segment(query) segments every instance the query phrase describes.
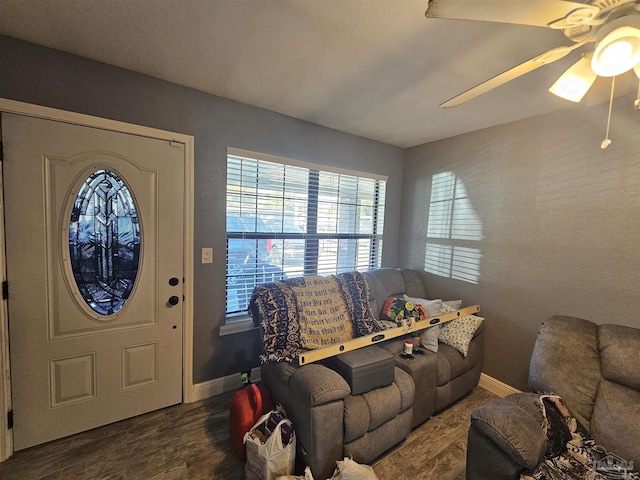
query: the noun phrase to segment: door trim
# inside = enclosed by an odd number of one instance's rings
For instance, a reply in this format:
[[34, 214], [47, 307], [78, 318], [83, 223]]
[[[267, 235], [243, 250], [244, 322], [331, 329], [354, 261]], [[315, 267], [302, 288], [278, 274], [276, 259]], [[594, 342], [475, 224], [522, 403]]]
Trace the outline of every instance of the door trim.
[[[184, 274], [183, 329], [183, 372], [182, 391], [183, 403], [195, 402], [193, 379], [193, 307], [194, 249], [194, 136], [182, 134], [77, 113], [0, 98], [0, 112], [18, 114], [128, 134], [175, 142], [184, 144]], [[7, 413], [12, 409], [11, 396], [7, 302], [3, 300], [0, 309], [0, 463], [13, 454], [13, 444], [12, 433], [7, 424]], [[4, 227], [0, 229], [0, 278], [6, 281], [6, 265], [4, 231]], [[0, 193], [0, 222], [4, 225], [4, 203]]]

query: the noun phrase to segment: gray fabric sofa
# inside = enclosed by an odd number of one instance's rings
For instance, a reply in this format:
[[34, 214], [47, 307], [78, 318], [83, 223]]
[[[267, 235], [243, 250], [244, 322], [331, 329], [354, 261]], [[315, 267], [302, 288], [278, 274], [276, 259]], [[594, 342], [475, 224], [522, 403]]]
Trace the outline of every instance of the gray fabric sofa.
[[[559, 394], [571, 412], [590, 436], [610, 453], [640, 466], [640, 363], [638, 355], [640, 351], [640, 329], [616, 325], [598, 325], [588, 320], [563, 316], [555, 316], [542, 324], [535, 345], [529, 369], [529, 386], [532, 392]], [[483, 404], [472, 413], [468, 441], [466, 479], [471, 480], [516, 480], [523, 471], [532, 471], [543, 459], [547, 450], [547, 438], [542, 429], [542, 414], [531, 393], [521, 393]]]
[[[330, 478], [337, 462], [345, 456], [352, 456], [356, 462], [369, 463], [395, 445], [404, 440], [412, 428], [429, 418], [434, 412], [443, 408], [465, 395], [478, 383], [482, 366], [483, 350], [483, 330], [481, 326], [475, 334], [466, 357], [447, 345], [440, 344], [438, 354], [429, 352], [412, 360], [403, 360], [396, 355], [401, 352], [404, 338], [393, 339], [386, 343], [378, 344], [396, 356], [394, 384], [357, 395], [352, 395], [348, 383], [336, 372], [318, 363], [307, 364], [301, 367], [287, 362], [269, 362], [261, 366], [261, 380], [268, 386], [275, 401], [283, 404], [295, 427], [298, 445], [298, 455], [302, 463], [310, 466], [314, 477], [320, 479]], [[377, 320], [387, 297], [406, 294], [412, 297], [429, 298], [419, 271], [384, 268], [365, 273], [370, 292], [369, 301], [374, 315]]]

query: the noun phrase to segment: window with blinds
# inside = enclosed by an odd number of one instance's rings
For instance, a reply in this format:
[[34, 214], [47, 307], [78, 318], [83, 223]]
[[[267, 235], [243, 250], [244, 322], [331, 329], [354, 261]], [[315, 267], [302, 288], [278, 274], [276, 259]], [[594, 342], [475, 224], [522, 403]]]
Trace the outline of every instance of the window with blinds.
[[363, 271], [380, 266], [381, 258], [386, 178], [337, 170], [331, 170], [315, 165], [256, 154], [236, 154], [229, 151], [227, 158], [226, 230], [227, 234], [226, 314], [246, 312], [251, 293], [256, 284], [304, 275], [324, 275], [356, 270]]

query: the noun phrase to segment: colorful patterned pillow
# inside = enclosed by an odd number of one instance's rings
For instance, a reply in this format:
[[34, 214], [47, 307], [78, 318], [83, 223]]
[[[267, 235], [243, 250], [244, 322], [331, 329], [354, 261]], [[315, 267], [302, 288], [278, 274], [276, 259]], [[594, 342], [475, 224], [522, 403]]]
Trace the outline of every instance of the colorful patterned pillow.
[[416, 321], [426, 318], [425, 310], [421, 305], [417, 305], [411, 302], [406, 301], [400, 297], [389, 297], [385, 302], [381, 314], [381, 320], [385, 320], [392, 321], [399, 325], [401, 324], [403, 319], [412, 319]]
[[424, 309], [426, 318], [434, 317], [440, 314], [440, 306], [443, 300], [439, 299], [434, 299], [432, 300], [414, 297], [410, 297], [405, 294], [402, 298], [406, 301], [414, 304], [421, 305]]
[[[473, 315], [468, 315], [440, 325], [439, 341], [448, 345], [459, 351], [462, 355], [466, 357], [468, 353], [469, 345], [476, 331], [484, 319]], [[442, 302], [439, 314], [456, 312], [457, 310]]]

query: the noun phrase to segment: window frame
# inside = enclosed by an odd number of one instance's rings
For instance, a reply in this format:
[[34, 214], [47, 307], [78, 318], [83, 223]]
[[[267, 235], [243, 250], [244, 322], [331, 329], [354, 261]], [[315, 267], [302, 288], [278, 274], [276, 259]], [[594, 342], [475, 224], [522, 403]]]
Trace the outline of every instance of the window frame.
[[[229, 205], [225, 199], [225, 229], [226, 235], [225, 260], [225, 324], [221, 327], [220, 336], [252, 329], [248, 312], [226, 313], [228, 289], [227, 283], [228, 255], [228, 243], [229, 239], [262, 240], [272, 239], [277, 240], [305, 240], [304, 271], [303, 275], [313, 275], [318, 274], [319, 243], [324, 239], [337, 240], [343, 239], [354, 240], [362, 239], [371, 241], [366, 269], [376, 268], [382, 264], [384, 214], [386, 210], [386, 184], [388, 176], [319, 164], [239, 149], [227, 146], [227, 159], [232, 156], [258, 161], [263, 161], [308, 169], [310, 175], [315, 176], [315, 181], [310, 179], [308, 183], [307, 204], [305, 212], [307, 221], [305, 233], [276, 232], [226, 232], [226, 225]], [[319, 176], [324, 173], [345, 175], [375, 181], [371, 233], [317, 233], [317, 216], [319, 200]], [[225, 171], [229, 174], [229, 162]], [[384, 187], [379, 183], [384, 181]], [[308, 261], [316, 258], [315, 262]]]

